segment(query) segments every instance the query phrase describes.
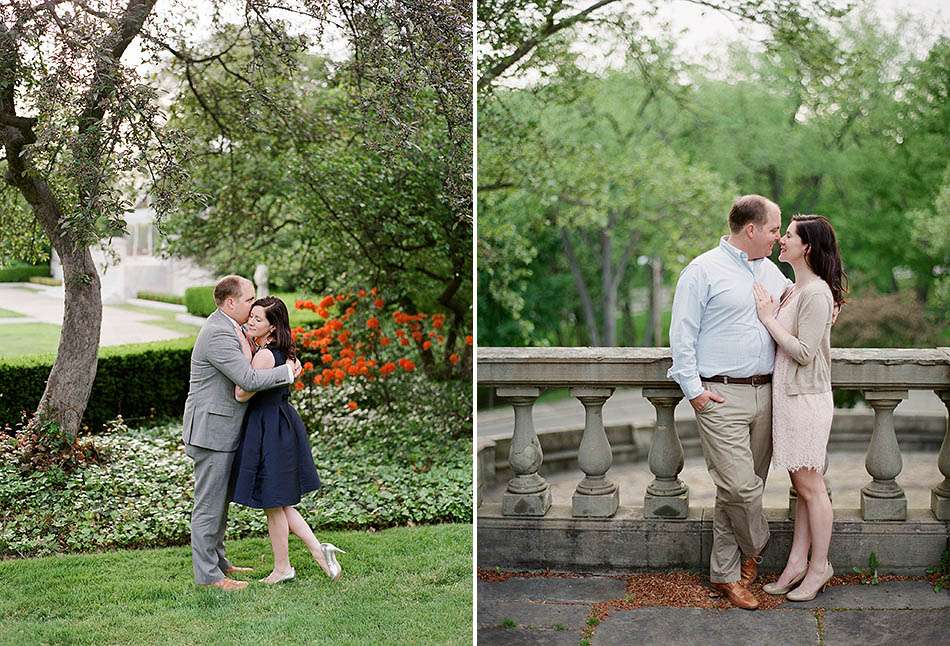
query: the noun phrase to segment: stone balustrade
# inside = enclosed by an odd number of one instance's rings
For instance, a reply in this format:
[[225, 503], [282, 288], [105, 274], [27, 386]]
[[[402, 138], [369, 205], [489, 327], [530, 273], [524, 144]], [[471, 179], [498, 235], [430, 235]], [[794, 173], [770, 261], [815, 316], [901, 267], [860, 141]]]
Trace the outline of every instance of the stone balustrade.
[[[642, 387], [643, 395], [656, 409], [656, 424], [648, 459], [649, 469], [655, 478], [643, 494], [644, 519], [686, 519], [690, 514], [688, 487], [678, 478], [684, 464], [684, 454], [672, 412], [683, 396], [677, 385], [666, 377], [672, 359], [668, 348], [502, 348], [480, 347], [478, 351], [478, 384], [495, 388], [497, 396], [514, 405], [515, 419], [509, 459], [513, 474], [503, 498], [502, 515], [510, 517], [545, 517], [551, 506], [551, 493], [539, 471], [544, 457], [532, 423], [532, 406], [543, 389], [565, 387], [585, 406], [585, 426], [578, 451], [578, 463], [583, 474], [572, 498], [571, 514], [574, 518], [610, 519], [619, 509], [619, 486], [610, 480], [612, 453], [602, 418], [602, 408], [617, 387]], [[931, 349], [836, 349], [832, 351], [832, 387], [861, 390], [875, 414], [874, 428], [867, 450], [865, 463], [870, 480], [861, 491], [861, 518], [866, 521], [899, 521], [908, 519], [907, 499], [896, 479], [903, 465], [894, 426], [893, 411], [912, 389], [934, 390], [950, 409], [950, 348]], [[932, 491], [930, 512], [936, 521], [950, 521], [950, 424], [935, 462], [943, 479]]]

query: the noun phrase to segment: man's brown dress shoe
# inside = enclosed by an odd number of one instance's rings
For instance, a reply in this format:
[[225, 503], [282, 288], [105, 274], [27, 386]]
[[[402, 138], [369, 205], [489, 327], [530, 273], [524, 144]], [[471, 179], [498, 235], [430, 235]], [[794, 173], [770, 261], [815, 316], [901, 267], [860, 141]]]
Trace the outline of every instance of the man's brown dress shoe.
[[237, 573], [246, 573], [253, 572], [254, 568], [248, 567], [243, 567], [231, 565], [223, 572], [225, 575], [229, 575]]
[[758, 564], [762, 557], [749, 557], [743, 559], [741, 563], [741, 567], [740, 571], [741, 575], [739, 582], [741, 586], [748, 588], [755, 580], [757, 576]]
[[739, 582], [732, 582], [728, 583], [712, 583], [712, 588], [724, 594], [733, 606], [749, 610], [753, 610], [757, 609], [759, 604], [755, 597], [747, 588], [742, 586]]
[[245, 589], [249, 584], [245, 581], [240, 581], [228, 578], [224, 578], [209, 584], [204, 584], [204, 587], [214, 587], [228, 592], [241, 590]]

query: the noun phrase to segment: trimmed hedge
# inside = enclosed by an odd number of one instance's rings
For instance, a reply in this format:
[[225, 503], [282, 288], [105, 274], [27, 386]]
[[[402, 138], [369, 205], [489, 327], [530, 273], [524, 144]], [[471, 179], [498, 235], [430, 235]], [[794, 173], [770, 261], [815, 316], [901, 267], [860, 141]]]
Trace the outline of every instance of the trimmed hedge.
[[62, 281], [59, 279], [53, 278], [49, 276], [32, 276], [27, 280], [31, 283], [39, 284], [49, 286], [57, 287], [62, 286]]
[[171, 294], [143, 291], [137, 293], [137, 299], [154, 301], [179, 305], [183, 305], [184, 301], [183, 297]]
[[26, 282], [33, 277], [48, 277], [50, 273], [50, 269], [47, 265], [37, 266], [20, 264], [11, 266], [0, 268], [0, 282]]
[[207, 317], [211, 315], [217, 308], [213, 295], [214, 286], [199, 286], [186, 289], [184, 296], [184, 304], [188, 312], [194, 316]]
[[[189, 387], [190, 357], [195, 338], [186, 338], [159, 342], [100, 348], [97, 372], [89, 402], [86, 409], [83, 422], [93, 432], [98, 432], [104, 424], [120, 415], [130, 424], [181, 415]], [[34, 411], [42, 395], [55, 357], [51, 354], [12, 358], [0, 363], [0, 426], [8, 425], [13, 427], [22, 419], [23, 413]]]

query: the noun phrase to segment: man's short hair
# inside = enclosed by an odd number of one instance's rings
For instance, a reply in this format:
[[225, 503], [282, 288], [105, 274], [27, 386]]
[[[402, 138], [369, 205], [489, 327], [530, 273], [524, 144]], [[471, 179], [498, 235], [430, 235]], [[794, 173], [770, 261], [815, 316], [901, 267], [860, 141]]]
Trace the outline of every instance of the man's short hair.
[[728, 218], [730, 229], [733, 234], [739, 233], [746, 224], [753, 222], [758, 225], [766, 224], [770, 209], [780, 210], [777, 205], [763, 196], [751, 194], [738, 197], [733, 203], [729, 212]]
[[221, 306], [228, 297], [237, 298], [241, 297], [242, 287], [246, 279], [240, 276], [234, 275], [228, 275], [219, 280], [215, 287], [213, 295], [216, 305]]

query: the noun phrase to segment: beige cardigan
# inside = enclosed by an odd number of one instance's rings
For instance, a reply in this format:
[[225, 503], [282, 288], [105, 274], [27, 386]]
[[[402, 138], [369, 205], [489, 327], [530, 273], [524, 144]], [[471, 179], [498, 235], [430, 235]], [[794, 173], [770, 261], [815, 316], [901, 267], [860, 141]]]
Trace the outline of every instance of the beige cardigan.
[[790, 355], [794, 362], [791, 366], [786, 391], [790, 395], [827, 392], [831, 390], [830, 336], [834, 303], [830, 289], [824, 280], [816, 279], [800, 290], [796, 300], [796, 309], [790, 329], [786, 330], [782, 325], [777, 325], [773, 335], [777, 344]]

